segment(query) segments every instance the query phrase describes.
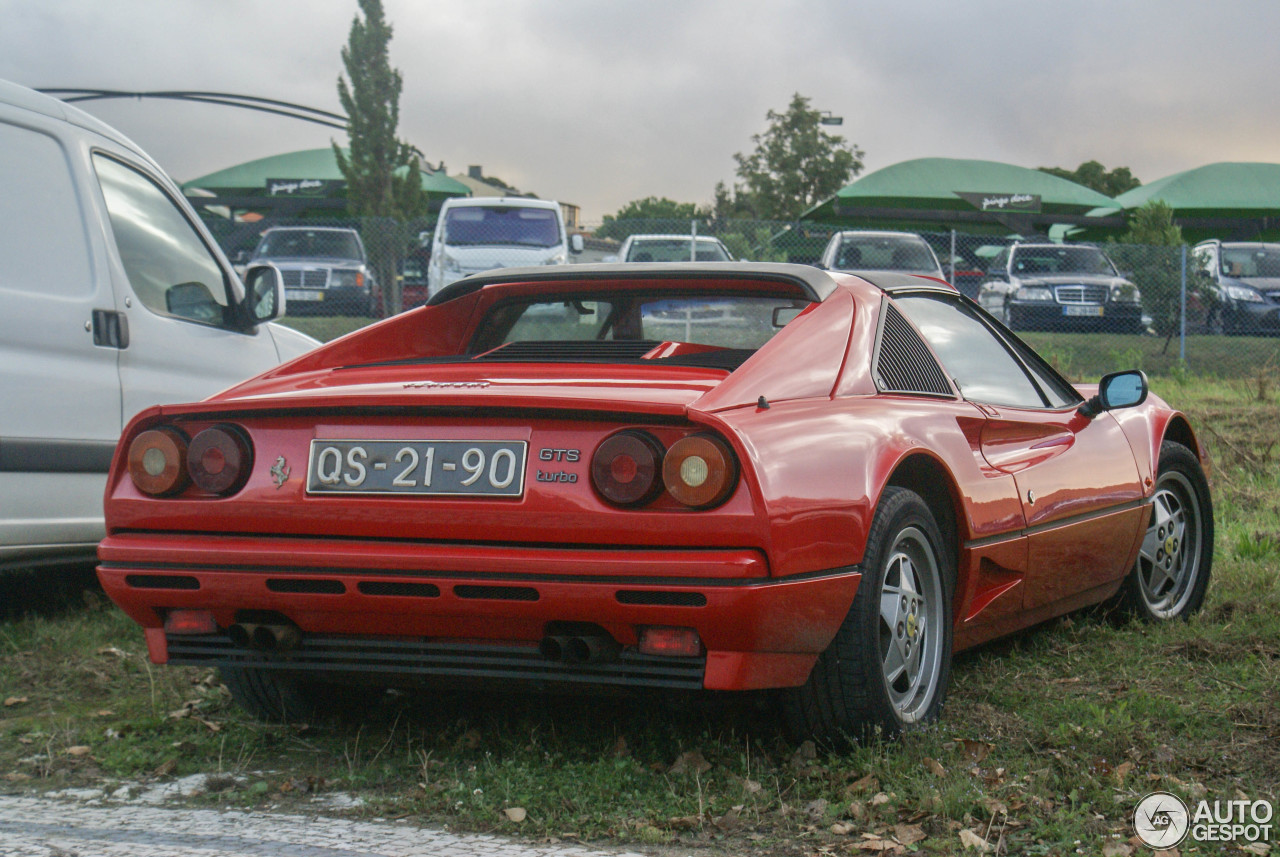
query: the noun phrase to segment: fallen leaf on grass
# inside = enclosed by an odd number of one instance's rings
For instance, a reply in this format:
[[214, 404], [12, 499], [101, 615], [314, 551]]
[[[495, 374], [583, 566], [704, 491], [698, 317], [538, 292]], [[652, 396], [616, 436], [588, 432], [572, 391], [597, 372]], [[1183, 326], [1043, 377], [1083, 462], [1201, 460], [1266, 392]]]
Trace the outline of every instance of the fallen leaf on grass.
[[31, 776], [27, 774], [19, 772], [9, 772], [11, 773], [4, 774], [2, 778], [6, 781], [13, 782], [22, 782], [30, 780]]
[[925, 768], [929, 770], [934, 776], [943, 777], [946, 775], [946, 770], [939, 762], [934, 759], [929, 757], [925, 757], [922, 762]]
[[78, 757], [89, 755], [92, 751], [91, 747], [84, 745], [76, 745], [70, 747], [65, 751], [67, 755]]
[[980, 763], [994, 750], [994, 745], [987, 742], [969, 739], [959, 739], [958, 743], [973, 763]]
[[12, 707], [18, 705], [29, 703], [29, 697], [19, 697], [13, 696], [5, 699], [3, 703], [5, 707]]
[[740, 823], [740, 814], [746, 805], [736, 805], [721, 816], [712, 820], [712, 823], [718, 828], [726, 831], [736, 829]]
[[128, 653], [114, 646], [100, 647], [96, 653], [99, 655], [111, 655], [120, 658], [128, 658]]
[[1271, 853], [1272, 847], [1269, 843], [1261, 842], [1251, 842], [1240, 847], [1244, 852], [1265, 857]]
[[822, 820], [825, 816], [829, 805], [827, 800], [820, 798], [810, 801], [805, 804], [804, 810], [809, 817], [816, 821]]
[[1113, 776], [1118, 784], [1123, 784], [1134, 767], [1134, 763], [1126, 761], [1115, 768], [1113, 772]]
[[989, 797], [981, 801], [983, 805], [993, 817], [999, 815], [1007, 815], [1009, 810], [1006, 804], [998, 799]]
[[811, 740], [805, 740], [797, 749], [793, 755], [789, 758], [789, 765], [794, 768], [798, 768], [803, 767], [817, 758], [816, 744]]
[[515, 823], [521, 823], [527, 818], [527, 811], [521, 807], [509, 807], [502, 810], [507, 819]]
[[669, 768], [667, 772], [671, 774], [700, 774], [707, 771], [712, 767], [699, 750], [692, 750], [681, 754]]
[[912, 824], [897, 824], [894, 829], [894, 837], [901, 843], [905, 845], [911, 845], [928, 837], [921, 826]]
[[177, 766], [177, 760], [172, 757], [159, 765], [153, 772], [154, 775], [160, 777], [167, 776], [173, 773]]
[[829, 829], [830, 834], [841, 836], [850, 834], [856, 829], [855, 825], [837, 822], [831, 825]]
[[903, 847], [898, 842], [873, 833], [864, 833], [860, 842], [855, 847], [859, 850], [867, 851], [873, 853], [902, 853]]
[[888, 795], [881, 791], [871, 798], [870, 802], [872, 806], [880, 806], [889, 803], [890, 799]]
[[845, 791], [849, 794], [863, 792], [875, 792], [879, 790], [879, 781], [873, 774], [867, 774], [845, 787]]
[[763, 789], [762, 784], [757, 781], [749, 779], [743, 779], [742, 784], [743, 788], [747, 793], [752, 795], [760, 793]]
[[965, 850], [977, 850], [981, 853], [988, 853], [991, 849], [991, 845], [982, 837], [968, 829], [960, 829], [959, 836]]
[[668, 819], [667, 826], [677, 830], [692, 830], [701, 827], [702, 819], [698, 816], [681, 816]]
[[115, 711], [104, 709], [95, 712], [93, 716], [100, 717], [111, 717], [115, 715]]
[[1102, 853], [1103, 857], [1130, 857], [1134, 852], [1133, 847], [1125, 842], [1112, 841], [1107, 843], [1103, 846]]

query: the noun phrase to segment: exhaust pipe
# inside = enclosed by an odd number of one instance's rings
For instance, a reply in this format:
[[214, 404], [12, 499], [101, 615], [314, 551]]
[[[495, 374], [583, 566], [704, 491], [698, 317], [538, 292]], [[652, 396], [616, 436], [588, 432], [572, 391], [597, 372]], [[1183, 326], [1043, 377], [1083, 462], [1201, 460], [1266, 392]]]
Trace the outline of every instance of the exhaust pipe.
[[553, 661], [564, 661], [572, 638], [566, 636], [554, 635], [544, 637], [539, 646], [539, 651], [544, 658]]
[[584, 636], [571, 638], [564, 662], [573, 664], [590, 663], [596, 663], [615, 660], [620, 648], [618, 643], [610, 637], [598, 636]]
[[538, 648], [544, 658], [572, 665], [601, 662], [614, 660], [620, 650], [619, 644], [610, 637], [597, 635], [589, 636], [574, 636], [552, 635], [543, 638]]
[[249, 623], [235, 623], [228, 628], [228, 635], [233, 645], [239, 648], [247, 648], [263, 651], [285, 651], [295, 649], [302, 643], [302, 636], [299, 629], [291, 625], [284, 625]]

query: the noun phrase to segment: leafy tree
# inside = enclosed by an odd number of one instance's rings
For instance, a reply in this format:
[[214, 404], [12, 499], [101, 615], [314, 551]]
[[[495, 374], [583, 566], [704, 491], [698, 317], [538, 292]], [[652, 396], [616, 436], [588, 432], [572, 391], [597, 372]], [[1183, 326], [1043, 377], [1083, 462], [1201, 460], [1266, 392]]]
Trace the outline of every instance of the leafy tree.
[[[1129, 230], [1110, 248], [1110, 254], [1120, 269], [1129, 272], [1142, 293], [1144, 309], [1151, 315], [1156, 333], [1166, 337], [1162, 353], [1167, 352], [1171, 339], [1180, 329], [1183, 250], [1185, 245], [1180, 227], [1173, 222], [1173, 208], [1160, 200], [1151, 200], [1132, 213]], [[1198, 297], [1203, 306], [1213, 302], [1212, 289], [1188, 255], [1186, 271], [1188, 298]]]
[[1115, 197], [1142, 184], [1133, 174], [1128, 167], [1118, 167], [1108, 171], [1099, 161], [1092, 160], [1082, 163], [1076, 170], [1072, 171], [1057, 167], [1040, 167], [1040, 171], [1063, 178], [1092, 189], [1109, 197]]
[[864, 152], [856, 146], [846, 143], [842, 136], [823, 131], [820, 122], [821, 112], [810, 107], [810, 99], [795, 93], [785, 113], [768, 110], [769, 128], [762, 134], [753, 135], [754, 150], [749, 154], [736, 153], [737, 173], [743, 184], [735, 187], [733, 203], [744, 202], [758, 219], [793, 220], [807, 209], [835, 193], [862, 170]]
[[771, 230], [767, 227], [748, 227], [746, 232], [734, 232], [724, 234], [720, 237], [735, 259], [741, 261], [786, 262], [788, 257], [785, 252], [775, 247], [773, 243]]
[[[702, 214], [694, 203], [681, 203], [662, 197], [649, 196], [626, 204], [614, 215], [605, 215], [601, 227], [595, 231], [597, 236], [622, 240], [632, 234], [647, 232], [662, 232], [681, 231], [687, 228], [689, 222]], [[680, 230], [676, 229], [676, 221], [681, 222]]]
[[393, 27], [384, 18], [381, 0], [358, 0], [363, 21], [358, 13], [353, 20], [347, 45], [340, 51], [347, 77], [338, 76], [338, 96], [348, 118], [349, 154], [333, 143], [337, 163], [346, 181], [349, 211], [363, 220], [363, 233], [371, 264], [384, 295], [384, 308], [389, 313], [399, 312], [402, 302], [398, 271], [411, 239], [406, 221], [425, 215], [428, 201], [421, 184], [418, 150], [396, 136], [403, 77], [390, 66], [388, 52]]

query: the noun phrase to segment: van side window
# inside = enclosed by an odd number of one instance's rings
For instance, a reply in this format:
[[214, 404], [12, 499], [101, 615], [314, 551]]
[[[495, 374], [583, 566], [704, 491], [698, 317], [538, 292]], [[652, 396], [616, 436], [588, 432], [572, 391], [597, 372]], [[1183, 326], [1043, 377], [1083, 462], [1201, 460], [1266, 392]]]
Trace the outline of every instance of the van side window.
[[145, 175], [108, 157], [95, 154], [94, 162], [109, 214], [112, 230], [120, 258], [134, 293], [144, 306], [156, 313], [221, 326], [228, 321], [228, 292], [225, 274], [188, 220], [163, 190]]
[[95, 291], [84, 219], [66, 156], [56, 139], [36, 131], [0, 122], [0, 225], [0, 288], [35, 295], [87, 298]]

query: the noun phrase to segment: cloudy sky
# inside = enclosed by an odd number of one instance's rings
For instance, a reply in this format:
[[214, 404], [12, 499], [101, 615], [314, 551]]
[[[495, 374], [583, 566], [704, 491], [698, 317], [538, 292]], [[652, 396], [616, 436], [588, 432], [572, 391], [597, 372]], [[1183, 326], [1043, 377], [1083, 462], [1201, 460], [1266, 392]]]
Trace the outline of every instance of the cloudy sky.
[[[395, 31], [390, 60], [404, 75], [400, 134], [455, 174], [472, 164], [525, 190], [579, 204], [588, 223], [640, 196], [709, 203], [715, 182], [734, 180], [733, 153], [748, 151], [769, 109], [783, 110], [796, 91], [845, 120], [840, 132], [865, 150], [868, 171], [918, 156], [958, 157], [1073, 168], [1086, 159], [1130, 167], [1143, 182], [1214, 161], [1280, 161], [1280, 49], [1280, 3], [1185, 0], [1067, 2], [959, 0], [383, 0]], [[335, 86], [356, 0], [0, 0], [0, 77], [31, 87], [210, 90], [274, 98], [339, 112]], [[254, 158], [326, 145], [339, 131], [248, 111], [167, 101], [113, 101], [81, 105], [143, 145], [179, 182]]]

